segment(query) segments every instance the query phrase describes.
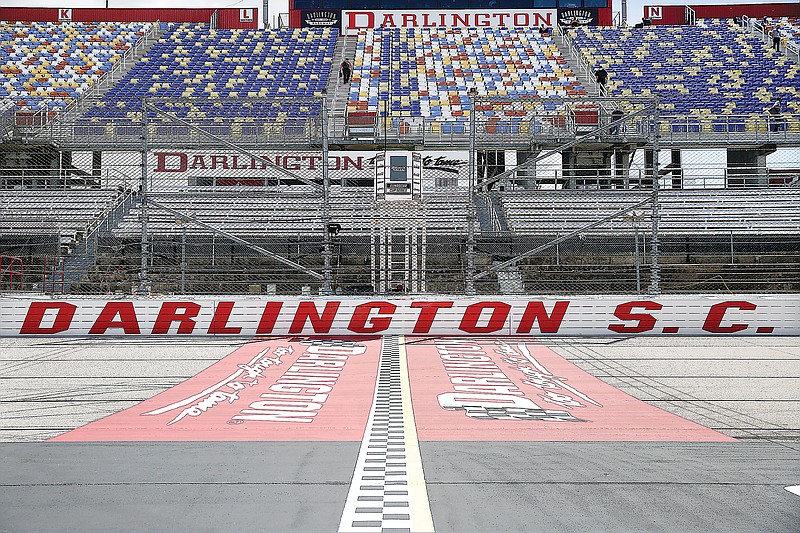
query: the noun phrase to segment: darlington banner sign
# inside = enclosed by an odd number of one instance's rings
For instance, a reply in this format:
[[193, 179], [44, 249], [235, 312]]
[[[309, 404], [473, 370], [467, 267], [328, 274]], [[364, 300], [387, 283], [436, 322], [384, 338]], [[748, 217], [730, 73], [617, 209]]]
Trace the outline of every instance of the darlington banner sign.
[[748, 295], [732, 297], [663, 297], [652, 299], [620, 296], [535, 299], [492, 297], [477, 299], [426, 298], [422, 299], [295, 298], [133, 299], [114, 300], [92, 299], [7, 299], [0, 301], [0, 336], [68, 336], [221, 335], [356, 335], [389, 334], [425, 335], [562, 335], [566, 336], [665, 335], [669, 334], [690, 335], [800, 335], [800, 295], [759, 296]]
[[371, 28], [389, 27], [410, 28], [435, 27], [538, 27], [542, 24], [549, 26], [557, 25], [555, 9], [540, 9], [538, 10], [495, 10], [491, 11], [477, 10], [425, 10], [405, 11], [399, 10], [383, 11], [379, 10], [369, 11], [344, 11], [342, 15], [343, 32], [347, 35], [357, 35], [359, 31]]
[[[233, 151], [219, 150], [197, 150], [188, 152], [166, 151], [148, 152], [148, 165], [151, 170], [153, 181], [150, 188], [155, 191], [162, 187], [173, 188], [176, 184], [194, 186], [263, 186], [268, 183], [272, 184], [279, 179], [289, 179], [286, 175], [257, 159]], [[423, 175], [423, 189], [430, 190], [443, 183], [449, 186], [467, 186], [469, 177], [468, 172], [469, 155], [467, 151], [422, 151]], [[377, 155], [384, 151], [330, 151], [328, 159], [329, 176], [334, 184], [344, 183], [352, 186], [373, 184], [376, 174], [375, 163]], [[256, 154], [269, 162], [298, 176], [311, 180], [321, 180], [322, 158], [319, 152], [279, 151], [267, 151]], [[405, 150], [397, 154], [409, 154]]]

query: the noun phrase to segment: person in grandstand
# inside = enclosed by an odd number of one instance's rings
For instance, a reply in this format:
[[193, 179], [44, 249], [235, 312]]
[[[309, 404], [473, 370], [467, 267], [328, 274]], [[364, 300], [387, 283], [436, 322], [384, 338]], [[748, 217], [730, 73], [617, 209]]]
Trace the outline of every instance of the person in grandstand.
[[780, 51], [780, 48], [781, 36], [779, 31], [778, 28], [774, 28], [771, 32], [770, 34], [772, 38], [773, 48], [776, 51]]
[[341, 64], [340, 71], [340, 77], [342, 77], [344, 84], [349, 84], [350, 80], [352, 69], [349, 59], [345, 58]]
[[595, 77], [597, 82], [600, 86], [600, 92], [601, 96], [606, 96], [606, 86], [608, 78], [608, 73], [602, 66], [595, 71]]
[[620, 131], [620, 125], [619, 121], [624, 117], [623, 111], [619, 109], [615, 109], [611, 114], [611, 120], [612, 124], [608, 132], [612, 135], [619, 135]]
[[779, 117], [782, 111], [782, 102], [781, 98], [778, 98], [771, 108], [768, 109], [768, 113], [770, 114], [770, 132], [777, 132], [781, 130], [781, 121]]

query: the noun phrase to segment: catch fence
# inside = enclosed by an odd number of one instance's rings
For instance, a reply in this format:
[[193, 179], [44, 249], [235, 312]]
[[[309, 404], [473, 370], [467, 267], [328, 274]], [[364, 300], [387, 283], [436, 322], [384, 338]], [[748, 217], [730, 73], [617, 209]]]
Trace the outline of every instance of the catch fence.
[[723, 163], [663, 143], [666, 133], [654, 100], [588, 99], [557, 105], [472, 97], [473, 114], [466, 121], [422, 122], [419, 130], [391, 117], [376, 121], [370, 138], [342, 140], [323, 98], [272, 102], [242, 100], [207, 102], [144, 100], [144, 113], [78, 120], [52, 127], [45, 142], [20, 144], [5, 152], [0, 191], [0, 255], [0, 291], [87, 294], [245, 294], [260, 295], [401, 294], [505, 295], [797, 292], [800, 287], [800, 191], [796, 167], [770, 164], [755, 145]]

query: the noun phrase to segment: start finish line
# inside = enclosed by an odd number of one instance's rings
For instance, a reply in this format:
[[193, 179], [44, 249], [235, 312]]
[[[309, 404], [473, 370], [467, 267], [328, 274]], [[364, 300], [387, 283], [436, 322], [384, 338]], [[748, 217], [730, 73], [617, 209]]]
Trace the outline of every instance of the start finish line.
[[491, 335], [604, 336], [647, 335], [800, 335], [800, 295], [739, 295], [726, 297], [710, 296], [666, 296], [650, 299], [620, 296], [549, 298], [544, 299], [489, 297], [479, 298], [312, 298], [241, 298], [91, 299], [69, 298], [62, 299], [6, 298], [0, 300], [0, 336], [138, 336], [161, 335], [223, 336], [296, 335]]

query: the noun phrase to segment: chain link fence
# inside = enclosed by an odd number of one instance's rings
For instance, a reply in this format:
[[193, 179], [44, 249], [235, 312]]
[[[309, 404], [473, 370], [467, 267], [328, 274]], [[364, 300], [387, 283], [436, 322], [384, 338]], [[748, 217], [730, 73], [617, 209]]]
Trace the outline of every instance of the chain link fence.
[[511, 295], [796, 292], [800, 289], [800, 187], [796, 151], [776, 165], [765, 158], [763, 146], [727, 148], [727, 161], [720, 161], [712, 144], [702, 150], [661, 144], [664, 131], [654, 102], [589, 99], [551, 107], [550, 103], [473, 98], [474, 115], [452, 124], [420, 125], [427, 138], [409, 144], [402, 120], [385, 122], [372, 140], [329, 137], [325, 100], [223, 101], [145, 100], [144, 110], [120, 116], [88, 113], [49, 127], [43, 142], [4, 143], [0, 152], [0, 291], [85, 294], [248, 294], [255, 295], [382, 294], [506, 294]]

